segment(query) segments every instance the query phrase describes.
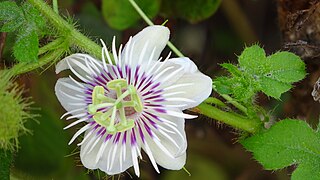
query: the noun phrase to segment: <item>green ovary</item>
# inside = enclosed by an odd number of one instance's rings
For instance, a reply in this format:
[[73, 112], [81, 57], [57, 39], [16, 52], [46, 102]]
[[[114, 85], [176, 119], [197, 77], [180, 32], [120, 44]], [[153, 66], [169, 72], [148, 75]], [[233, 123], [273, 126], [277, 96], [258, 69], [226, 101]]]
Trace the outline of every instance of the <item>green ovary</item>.
[[[126, 110], [130, 109], [134, 109], [134, 112], [142, 112], [143, 108], [143, 105], [135, 87], [133, 85], [129, 85], [125, 79], [117, 79], [111, 81], [107, 83], [107, 88], [116, 92], [116, 98], [114, 99], [105, 95], [105, 91], [104, 87], [100, 86], [95, 86], [93, 90], [92, 97], [92, 103], [88, 107], [88, 112], [93, 115], [95, 122], [107, 129], [107, 133], [112, 134], [125, 131], [130, 129], [135, 126], [133, 119], [127, 119], [126, 114]], [[117, 114], [118, 113], [120, 118], [120, 122], [115, 122]], [[103, 108], [109, 108], [106, 112], [97, 111]], [[130, 100], [124, 100], [128, 98]]]

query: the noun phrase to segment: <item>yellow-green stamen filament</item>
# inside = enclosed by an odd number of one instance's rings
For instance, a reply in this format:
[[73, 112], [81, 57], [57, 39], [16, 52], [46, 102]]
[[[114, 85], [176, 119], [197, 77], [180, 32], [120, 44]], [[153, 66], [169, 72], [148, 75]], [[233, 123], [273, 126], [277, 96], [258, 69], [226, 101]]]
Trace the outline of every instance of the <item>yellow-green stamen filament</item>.
[[[113, 80], [107, 83], [107, 88], [116, 92], [116, 99], [114, 99], [105, 95], [105, 90], [103, 86], [95, 86], [93, 90], [92, 97], [92, 103], [88, 107], [88, 112], [93, 115], [95, 122], [107, 129], [107, 133], [112, 134], [125, 131], [134, 127], [135, 123], [133, 119], [127, 119], [126, 112], [125, 108], [133, 108], [137, 112], [142, 112], [143, 108], [143, 105], [135, 87], [133, 85], [129, 85], [125, 79], [116, 79], [118, 80]], [[117, 111], [120, 120], [116, 120]], [[103, 112], [106, 108], [107, 112]], [[128, 100], [125, 99], [129, 96]]]

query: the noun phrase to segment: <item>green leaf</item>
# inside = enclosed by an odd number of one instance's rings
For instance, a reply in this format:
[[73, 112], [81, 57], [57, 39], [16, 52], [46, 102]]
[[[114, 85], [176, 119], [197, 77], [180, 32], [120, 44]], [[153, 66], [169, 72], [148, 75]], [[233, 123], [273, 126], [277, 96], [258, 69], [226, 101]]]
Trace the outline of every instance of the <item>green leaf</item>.
[[217, 10], [221, 2], [221, 0], [174, 0], [176, 1], [168, 0], [163, 0], [163, 6], [162, 11], [163, 11], [169, 16], [176, 16], [184, 19], [190, 22], [195, 23], [203, 20], [208, 18], [214, 14]]
[[254, 158], [258, 161], [268, 170], [275, 170], [294, 165], [299, 165], [292, 175], [292, 179], [306, 180], [311, 179], [320, 179], [320, 138], [316, 131], [313, 130], [306, 122], [299, 120], [286, 119], [277, 123], [265, 132], [258, 134], [246, 139], [241, 142], [245, 148], [253, 153]]
[[[246, 102], [249, 98], [247, 97], [252, 97], [254, 96], [257, 84], [253, 81], [248, 79], [251, 77], [241, 76], [230, 77], [219, 77], [213, 80], [214, 90], [221, 94], [232, 94], [234, 98], [235, 98], [240, 101]], [[246, 74], [241, 74], [244, 75]]]
[[282, 94], [292, 88], [292, 83], [296, 82], [304, 78], [306, 74], [305, 69], [305, 65], [303, 61], [297, 56], [292, 53], [288, 52], [278, 52], [274, 54], [267, 57], [264, 50], [257, 45], [253, 45], [253, 46], [246, 48], [238, 58], [239, 64], [239, 68], [233, 65], [229, 64], [222, 64], [222, 66], [230, 72], [232, 76], [227, 80], [226, 78], [225, 80], [229, 86], [228, 89], [230, 89], [234, 92], [231, 93], [237, 100], [243, 101], [250, 100], [258, 91], [262, 91], [267, 95], [277, 99], [279, 99]]
[[[4, 24], [1, 29], [2, 32], [8, 32], [17, 31], [17, 37], [16, 41], [13, 46], [13, 53], [16, 59], [21, 62], [32, 62], [37, 61], [37, 57], [39, 48], [39, 37], [41, 37], [48, 33], [46, 30], [46, 22], [44, 18], [39, 11], [28, 3], [27, 2], [23, 3], [21, 7], [17, 6], [17, 4], [10, 1], [0, 2], [0, 20], [4, 20]], [[24, 28], [18, 28], [22, 26]]]
[[37, 30], [37, 32], [40, 36], [43, 32], [40, 32], [44, 30], [45, 30], [46, 24], [46, 22], [44, 18], [38, 10], [28, 3], [24, 3], [22, 6], [22, 8], [24, 12], [25, 17], [27, 25], [33, 29]]
[[31, 28], [27, 29], [21, 29], [21, 30], [18, 37], [16, 42], [13, 48], [13, 50], [15, 58], [21, 62], [32, 62], [37, 61], [37, 56], [39, 49], [39, 43], [38, 36], [35, 30]]
[[241, 101], [245, 102], [248, 100], [252, 101], [251, 100], [251, 96], [252, 97], [255, 95], [258, 84], [244, 73], [242, 76], [231, 78], [229, 83], [231, 84], [231, 88], [233, 92], [234, 93], [232, 93], [235, 98]]
[[297, 56], [292, 53], [288, 52], [278, 52], [270, 56], [266, 57], [264, 50], [257, 45], [254, 45], [245, 49], [239, 57], [239, 64], [241, 68], [245, 71], [251, 74], [260, 84], [261, 90], [267, 95], [279, 99], [282, 93], [286, 92], [292, 87], [290, 83], [296, 82], [304, 78], [306, 74], [305, 69], [305, 65], [303, 61]]
[[21, 10], [17, 5], [15, 2], [11, 1], [5, 1], [0, 3], [0, 21], [7, 21], [15, 19], [20, 16], [23, 16], [23, 12]]
[[[103, 16], [106, 21], [109, 25], [111, 27], [118, 30], [123, 30], [128, 28], [134, 25], [140, 18], [139, 14], [136, 11], [132, 6], [128, 0], [103, 0], [102, 3], [102, 10]], [[160, 0], [137, 0], [135, 1], [139, 6], [146, 14], [149, 18], [153, 18], [158, 12], [160, 7]]]
[[230, 72], [231, 74], [231, 75], [235, 76], [239, 76], [243, 73], [238, 69], [238, 67], [232, 64], [228, 63], [224, 63], [219, 65], [224, 68]]
[[12, 32], [18, 29], [23, 23], [23, 19], [20, 17], [18, 18], [17, 18], [14, 20], [6, 22], [3, 26], [2, 26], [0, 31], [3, 32]]
[[215, 79], [214, 79], [213, 83], [213, 87], [215, 90], [216, 91], [221, 94], [231, 94], [233, 92], [231, 88], [232, 84], [231, 85], [232, 81], [230, 84], [230, 79], [227, 77], [219, 77]]
[[261, 91], [263, 92], [267, 95], [273, 97], [277, 99], [280, 99], [281, 94], [291, 89], [292, 87], [292, 85], [291, 84], [278, 81], [274, 80], [270, 78], [265, 77], [261, 77], [260, 79], [261, 87]]
[[2, 21], [3, 27], [2, 25], [1, 32], [10, 32], [14, 31], [20, 26], [21, 26], [24, 20], [23, 18], [23, 14], [22, 10], [18, 7], [16, 3], [11, 1], [0, 2], [0, 21]]
[[266, 55], [264, 50], [257, 45], [253, 45], [253, 46], [245, 48], [241, 55], [238, 57], [239, 65], [243, 70], [251, 74], [255, 74], [257, 75], [262, 73], [266, 65], [265, 66], [266, 60]]
[[[274, 54], [267, 57], [266, 62], [266, 67], [265, 76], [276, 81], [288, 83], [291, 83], [296, 82], [303, 79], [306, 75], [305, 70], [305, 65], [304, 63], [299, 57], [292, 53], [288, 52], [278, 52]], [[271, 69], [266, 69], [269, 68]]]

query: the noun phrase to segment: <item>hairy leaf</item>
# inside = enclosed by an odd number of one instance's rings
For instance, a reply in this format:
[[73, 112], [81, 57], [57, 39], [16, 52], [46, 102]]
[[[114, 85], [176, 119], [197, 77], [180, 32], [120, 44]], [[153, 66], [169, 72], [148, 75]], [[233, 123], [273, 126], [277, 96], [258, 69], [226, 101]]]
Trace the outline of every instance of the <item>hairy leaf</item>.
[[5, 21], [12, 20], [18, 17], [23, 15], [23, 13], [20, 8], [19, 8], [15, 2], [11, 1], [3, 1], [5, 2], [0, 2], [0, 21]]
[[232, 75], [236, 76], [240, 76], [241, 74], [241, 72], [238, 68], [238, 67], [232, 64], [228, 63], [219, 64], [222, 66], [220, 67], [222, 67], [229, 71]]
[[20, 26], [21, 26], [24, 20], [22, 17], [23, 17], [23, 13], [21, 9], [19, 8], [15, 2], [11, 1], [3, 1], [5, 2], [0, 2], [0, 20], [2, 25], [1, 32], [10, 32], [14, 31]]
[[216, 78], [213, 82], [213, 87], [215, 90], [221, 94], [231, 94], [233, 92], [231, 88], [232, 84], [232, 82], [229, 78], [225, 77], [220, 77]]
[[269, 96], [279, 99], [282, 93], [288, 91], [291, 87], [291, 83], [296, 82], [304, 78], [306, 74], [305, 71], [305, 65], [299, 57], [289, 52], [278, 52], [267, 57], [266, 58], [264, 50], [257, 45], [253, 46], [245, 49], [239, 58], [239, 64], [241, 68], [245, 71], [251, 74], [261, 85], [261, 89], [259, 89]]
[[239, 63], [239, 67], [226, 63], [221, 65], [231, 73], [231, 77], [227, 77], [224, 81], [228, 82], [227, 84], [219, 82], [221, 80], [214, 80], [214, 83], [218, 92], [223, 94], [226, 92], [219, 91], [219, 84], [229, 85], [228, 89], [232, 89], [232, 96], [241, 101], [251, 100], [255, 93], [262, 91], [267, 95], [277, 99], [280, 99], [281, 94], [292, 88], [292, 83], [296, 82], [304, 78], [306, 74], [304, 62], [297, 56], [289, 52], [278, 52], [267, 57], [263, 49], [256, 45], [246, 48], [238, 58]]
[[285, 119], [285, 120], [278, 122], [267, 131], [253, 136], [244, 140], [241, 142], [245, 148], [253, 153], [254, 158], [262, 164], [267, 170], [275, 170], [294, 165], [298, 166], [292, 175], [292, 179], [302, 180], [315, 179], [320, 179], [320, 141], [319, 132], [312, 129], [306, 122], [299, 120]]
[[0, 31], [3, 32], [12, 32], [17, 30], [23, 23], [23, 18], [19, 17], [11, 21], [8, 21], [2, 26]]
[[[111, 27], [118, 30], [123, 30], [135, 24], [140, 18], [139, 14], [136, 11], [132, 6], [128, 0], [103, 0], [102, 3], [102, 10], [103, 16], [110, 27]], [[146, 13], [149, 18], [153, 18], [158, 12], [160, 7], [160, 0], [136, 0], [135, 2], [137, 3], [142, 10]]]
[[45, 30], [46, 22], [44, 18], [39, 11], [28, 3], [24, 3], [22, 6], [22, 8], [24, 12], [27, 25], [32, 27], [32, 29], [35, 29], [39, 35], [41, 35], [43, 30]]
[[31, 62], [37, 61], [37, 57], [39, 48], [39, 38], [47, 34], [46, 27], [46, 22], [39, 11], [28, 3], [27, 2], [23, 3], [20, 8], [15, 2], [10, 1], [0, 2], [0, 19], [3, 25], [1, 29], [2, 32], [8, 32], [17, 31], [17, 37], [15, 42], [13, 46], [13, 52], [14, 56], [18, 61], [23, 62]]
[[16, 42], [13, 48], [14, 56], [21, 62], [32, 62], [37, 61], [37, 56], [39, 48], [38, 36], [35, 30], [33, 29], [22, 29], [20, 32]]

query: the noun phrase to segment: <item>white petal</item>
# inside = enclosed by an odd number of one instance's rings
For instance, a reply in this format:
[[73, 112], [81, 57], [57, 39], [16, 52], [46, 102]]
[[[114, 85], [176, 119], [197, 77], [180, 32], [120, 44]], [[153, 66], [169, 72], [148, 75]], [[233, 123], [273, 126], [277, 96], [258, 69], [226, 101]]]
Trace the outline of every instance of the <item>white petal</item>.
[[75, 75], [83, 81], [87, 81], [94, 76], [100, 75], [102, 67], [102, 62], [98, 60], [97, 60], [90, 56], [86, 54], [77, 53], [69, 56], [60, 61], [56, 66], [56, 72], [57, 74], [64, 70], [70, 69]]
[[171, 58], [173, 59], [168, 59], [163, 62], [157, 63], [157, 65], [154, 69], [150, 68], [150, 70], [151, 74], [148, 75], [154, 75], [153, 81], [162, 83], [161, 84], [158, 88], [160, 89], [168, 87], [175, 84], [177, 80], [187, 73], [193, 73], [198, 71], [196, 65], [188, 58]]
[[[127, 135], [127, 144], [122, 143], [123, 132], [118, 143], [113, 143], [113, 139], [115, 138], [115, 134], [112, 138], [105, 142], [104, 143], [105, 135], [99, 139], [94, 148], [89, 147], [93, 149], [85, 154], [84, 150], [87, 145], [92, 145], [88, 144], [93, 137], [94, 139], [97, 133], [90, 133], [86, 132], [85, 138], [87, 139], [81, 146], [80, 154], [81, 160], [84, 166], [89, 169], [99, 169], [105, 172], [109, 175], [119, 174], [123, 172], [132, 166], [133, 166], [131, 150], [131, 146], [128, 143], [129, 139]], [[86, 137], [88, 135], [91, 137]], [[133, 157], [136, 158], [138, 157]]]
[[[153, 129], [153, 131], [160, 140], [160, 142], [165, 149], [169, 151], [172, 156], [168, 156], [158, 145], [156, 142], [157, 140], [146, 135], [146, 140], [149, 146], [152, 153], [153, 157], [158, 164], [163, 167], [167, 169], [177, 170], [182, 168], [184, 166], [186, 159], [186, 154], [187, 142], [184, 127], [185, 120], [181, 118], [173, 118], [169, 116], [163, 116], [162, 118], [175, 124], [177, 126], [173, 126], [165, 122], [157, 123], [158, 126], [161, 126], [161, 131]], [[170, 139], [166, 136], [169, 135]], [[147, 149], [142, 146], [145, 150]], [[171, 142], [174, 141], [175, 143]], [[143, 133], [146, 134], [148, 133]]]
[[[65, 110], [74, 112], [70, 114], [76, 115], [81, 114], [86, 112], [86, 106], [85, 99], [77, 98], [72, 98], [78, 95], [85, 97], [84, 88], [79, 86], [79, 85], [69, 78], [59, 78], [55, 86], [55, 93], [60, 103], [64, 108]], [[75, 111], [72, 110], [80, 109], [83, 108], [83, 110]], [[78, 104], [80, 105], [75, 105]]]
[[[145, 48], [144, 56], [142, 57], [143, 61], [142, 63], [147, 63], [149, 59], [149, 58], [152, 54], [153, 49], [154, 51], [153, 55], [155, 60], [159, 59], [160, 54], [166, 45], [169, 39], [169, 36], [170, 32], [168, 28], [164, 26], [156, 25], [154, 26], [149, 26], [145, 28], [133, 37], [130, 43], [126, 44], [126, 45], [122, 53], [122, 57], [127, 57], [132, 59], [128, 60], [124, 60], [127, 62], [131, 62], [131, 67], [135, 67], [139, 61], [140, 56], [144, 48], [144, 46]], [[126, 54], [131, 52], [129, 51], [132, 51], [132, 57], [129, 57], [131, 56]], [[145, 47], [145, 46], [146, 43], [149, 45]]]
[[[199, 104], [203, 101], [211, 94], [212, 90], [212, 79], [199, 71], [194, 63], [188, 58], [175, 58], [169, 60], [170, 62], [181, 65], [183, 68], [184, 74], [177, 79], [176, 79], [174, 83], [172, 85], [173, 78], [170, 83], [168, 83], [164, 84], [168, 87], [173, 86], [177, 86], [174, 88], [167, 88], [169, 89], [164, 91], [164, 94], [178, 92], [185, 92], [174, 97], [177, 98], [182, 98], [191, 100], [187, 102], [185, 101], [184, 100], [183, 104], [187, 104], [179, 109], [185, 109], [197, 106]], [[170, 101], [163, 103], [165, 104], [172, 105], [177, 104], [181, 104], [181, 101]], [[182, 84], [188, 84], [189, 82], [190, 86], [182, 86]]]
[[175, 64], [179, 64], [179, 65], [183, 66], [184, 72], [187, 73], [194, 73], [198, 71], [198, 69], [194, 62], [187, 57], [181, 57], [179, 58], [172, 58], [167, 61], [169, 61]]
[[[153, 78], [149, 80], [154, 82], [153, 83], [153, 84], [149, 86], [149, 88], [145, 88], [143, 92], [141, 93], [143, 93], [149, 90], [152, 86], [153, 85], [157, 83], [160, 83], [160, 86], [157, 88], [160, 89], [167, 86], [172, 84], [183, 75], [183, 73], [181, 65], [172, 63], [173, 62], [165, 61], [163, 62], [157, 62], [157, 64], [154, 68], [147, 70], [149, 76], [153, 76]], [[149, 82], [150, 81], [145, 81], [139, 88], [140, 90], [143, 89], [144, 85], [148, 84]]]
[[[96, 134], [97, 133], [88, 133], [93, 130], [92, 129], [91, 127], [89, 130], [87, 130], [84, 137], [87, 139], [81, 146], [80, 153], [80, 158], [82, 163], [86, 168], [91, 169], [96, 169], [98, 168], [98, 164], [95, 160], [99, 150], [102, 145], [103, 141], [102, 139], [98, 142], [94, 148], [89, 152], [91, 153], [85, 153], [84, 150], [88, 146], [88, 142], [91, 142], [92, 138], [95, 138]], [[89, 135], [91, 137], [85, 137]]]

